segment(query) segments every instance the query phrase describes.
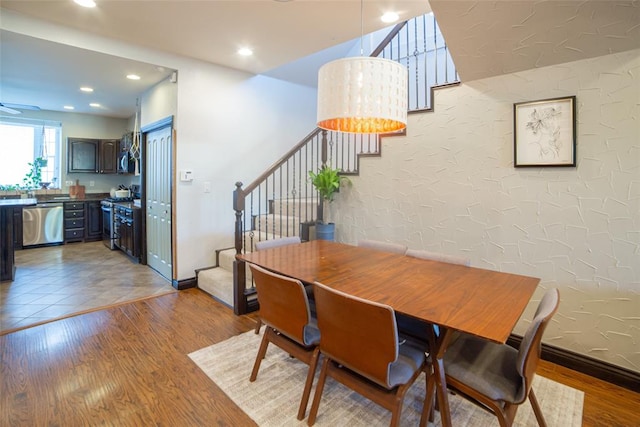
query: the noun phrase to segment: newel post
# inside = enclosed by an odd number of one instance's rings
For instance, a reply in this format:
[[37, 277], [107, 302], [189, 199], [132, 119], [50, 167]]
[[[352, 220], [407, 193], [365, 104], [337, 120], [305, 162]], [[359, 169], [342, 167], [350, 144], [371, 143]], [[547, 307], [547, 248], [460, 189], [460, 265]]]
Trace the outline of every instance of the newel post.
[[[246, 271], [245, 262], [235, 259], [233, 265], [233, 283], [234, 305], [234, 313], [237, 315], [244, 314], [248, 311], [245, 297]], [[235, 222], [234, 243], [236, 251], [236, 255], [242, 253], [243, 247], [243, 226], [242, 219], [245, 206], [245, 196], [243, 191], [241, 182], [236, 182], [236, 188], [233, 193], [233, 208], [235, 212]]]

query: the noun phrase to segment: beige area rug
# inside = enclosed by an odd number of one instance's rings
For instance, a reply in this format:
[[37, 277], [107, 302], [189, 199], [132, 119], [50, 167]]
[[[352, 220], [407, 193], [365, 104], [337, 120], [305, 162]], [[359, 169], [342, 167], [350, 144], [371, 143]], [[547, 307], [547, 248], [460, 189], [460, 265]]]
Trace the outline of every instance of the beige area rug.
[[[306, 365], [290, 357], [276, 346], [270, 345], [255, 383], [248, 381], [262, 335], [250, 331], [225, 341], [189, 354], [191, 359], [247, 414], [260, 426], [305, 426], [307, 421], [297, 421], [296, 416], [306, 374]], [[320, 406], [316, 426], [357, 426], [388, 425], [390, 420], [389, 412], [331, 379], [328, 378]], [[583, 392], [544, 378], [537, 375], [533, 386], [548, 425], [560, 427], [580, 426], [582, 422]], [[498, 426], [497, 418], [458, 396], [449, 395], [453, 426]], [[407, 393], [404, 402], [401, 425], [414, 426], [419, 424], [425, 391], [425, 377], [421, 377]], [[538, 426], [530, 405], [527, 401], [518, 410], [515, 426]], [[310, 408], [317, 379], [317, 372], [307, 412]], [[439, 413], [435, 414], [435, 425], [440, 426]]]

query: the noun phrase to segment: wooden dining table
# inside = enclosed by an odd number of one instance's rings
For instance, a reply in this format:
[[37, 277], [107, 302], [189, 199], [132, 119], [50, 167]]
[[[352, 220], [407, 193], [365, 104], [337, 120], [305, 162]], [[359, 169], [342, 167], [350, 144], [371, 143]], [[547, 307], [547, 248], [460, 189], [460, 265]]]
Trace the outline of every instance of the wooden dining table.
[[[308, 285], [317, 281], [333, 288], [358, 297], [391, 306], [395, 311], [424, 321], [428, 325], [438, 325], [438, 334], [431, 326], [427, 326], [430, 339], [430, 345], [437, 395], [443, 426], [451, 426], [443, 357], [454, 330], [470, 334], [499, 343], [505, 343], [528, 303], [540, 280], [536, 278], [466, 266], [422, 259], [324, 240], [314, 240], [305, 243], [283, 246], [235, 256], [238, 260], [253, 263], [267, 269], [299, 280]], [[430, 405], [433, 399], [424, 402]]]

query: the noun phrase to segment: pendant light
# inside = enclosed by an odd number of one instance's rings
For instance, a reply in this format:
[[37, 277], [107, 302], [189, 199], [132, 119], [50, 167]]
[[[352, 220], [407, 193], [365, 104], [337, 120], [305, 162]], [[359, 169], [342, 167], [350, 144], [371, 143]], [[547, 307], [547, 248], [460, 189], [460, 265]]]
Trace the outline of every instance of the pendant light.
[[[317, 126], [323, 129], [351, 133], [385, 133], [398, 131], [406, 128], [408, 105], [408, 70], [398, 62], [382, 58], [362, 56], [335, 60], [324, 65], [319, 69], [318, 85]], [[361, 1], [361, 56], [363, 34], [362, 15], [362, 0]]]

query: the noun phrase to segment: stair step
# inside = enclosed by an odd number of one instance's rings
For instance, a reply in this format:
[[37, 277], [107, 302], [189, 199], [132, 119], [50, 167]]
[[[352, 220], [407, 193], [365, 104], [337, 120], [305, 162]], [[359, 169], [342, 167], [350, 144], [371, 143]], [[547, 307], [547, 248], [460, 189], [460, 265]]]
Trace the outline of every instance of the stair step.
[[286, 236], [299, 235], [301, 219], [299, 217], [268, 214], [260, 215], [255, 218], [255, 229], [267, 233], [271, 233], [282, 236]]
[[197, 284], [199, 289], [201, 289], [233, 309], [234, 304], [233, 291], [233, 275], [231, 271], [217, 267], [200, 271], [197, 276]]
[[219, 256], [218, 261], [219, 261], [218, 266], [228, 271], [232, 271], [233, 262], [235, 258], [236, 251], [234, 247], [233, 249], [229, 249], [219, 252]]
[[279, 215], [281, 214], [306, 218], [310, 220], [315, 218], [317, 213], [318, 202], [316, 198], [304, 198], [302, 199], [278, 199], [272, 201], [272, 210], [275, 215]]

